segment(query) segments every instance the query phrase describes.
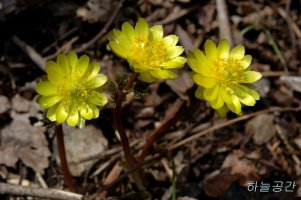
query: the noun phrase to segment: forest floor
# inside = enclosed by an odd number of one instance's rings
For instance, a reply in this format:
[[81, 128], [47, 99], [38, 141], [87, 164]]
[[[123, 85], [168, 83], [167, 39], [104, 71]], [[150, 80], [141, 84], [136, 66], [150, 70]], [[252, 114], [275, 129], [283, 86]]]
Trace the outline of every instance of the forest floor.
[[[212, 1], [182, 0], [124, 0], [75, 0], [46, 0], [40, 1], [28, 0], [25, 4], [16, 0], [2, 1], [0, 11], [0, 199], [47, 199], [37, 196], [36, 190], [27, 196], [8, 192], [1, 194], [6, 183], [34, 188], [41, 188], [45, 191], [53, 189], [64, 191], [70, 191], [65, 184], [58, 156], [54, 131], [44, 120], [44, 111], [35, 101], [37, 95], [35, 88], [41, 76], [45, 75], [45, 61], [55, 59], [58, 54], [74, 50], [80, 55], [87, 54], [93, 60], [100, 62], [101, 72], [114, 80], [116, 73], [122, 72], [131, 73], [127, 62], [113, 54], [108, 47], [108, 39], [113, 28], [119, 29], [125, 20], [134, 25], [139, 17], [143, 17], [151, 24], [163, 24], [165, 35], [176, 34], [187, 55], [187, 51], [196, 48], [203, 50], [206, 38], [217, 42], [224, 37], [232, 38], [232, 46], [240, 44], [245, 45], [246, 53], [252, 55], [252, 69], [263, 73], [263, 78], [254, 84], [260, 95], [260, 100], [252, 107], [243, 107], [244, 114], [240, 116], [229, 113], [226, 119], [221, 119], [207, 102], [191, 99], [187, 92], [194, 85], [189, 76], [190, 68], [186, 65], [179, 71], [179, 80], [160, 81], [149, 85], [148, 91], [140, 98], [135, 98], [132, 93], [128, 94], [122, 110], [122, 122], [128, 134], [133, 153], [138, 156], [149, 134], [167, 124], [166, 128], [152, 147], [139, 169], [143, 173], [146, 192], [139, 192], [126, 171], [120, 143], [114, 127], [112, 115], [112, 103], [101, 110], [99, 118], [87, 122], [85, 129], [72, 128], [64, 125], [67, 156], [71, 173], [76, 188], [75, 193], [83, 195], [85, 199], [176, 199], [205, 199], [242, 200], [263, 199], [284, 200], [301, 198], [301, 104], [301, 1], [281, 0], [272, 1], [256, 0], [250, 1], [227, 0], [225, 8], [220, 7], [221, 0]], [[179, 112], [179, 102], [196, 105], [189, 113]], [[256, 192], [251, 188], [252, 181], [257, 184]], [[277, 184], [281, 191], [276, 191]]]

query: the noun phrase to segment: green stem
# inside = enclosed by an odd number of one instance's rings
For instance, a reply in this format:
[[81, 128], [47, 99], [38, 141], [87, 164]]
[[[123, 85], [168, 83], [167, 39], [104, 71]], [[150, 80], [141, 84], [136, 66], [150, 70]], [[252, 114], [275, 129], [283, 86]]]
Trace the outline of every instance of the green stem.
[[61, 164], [62, 171], [64, 178], [65, 181], [69, 190], [73, 192], [75, 191], [74, 184], [69, 170], [68, 165], [66, 158], [66, 153], [65, 148], [63, 134], [64, 136], [63, 131], [62, 124], [55, 126], [55, 133], [56, 135], [58, 148], [59, 156]]
[[[125, 99], [127, 90], [131, 88], [133, 84], [136, 80], [138, 75], [137, 73], [134, 73], [131, 77], [130, 79], [119, 94], [116, 99], [116, 105], [113, 111], [113, 115], [114, 123], [119, 134], [121, 140], [121, 144], [124, 152], [127, 170], [130, 170], [135, 168], [136, 164], [136, 160], [131, 151], [128, 138], [124, 129], [122, 125], [121, 117], [122, 103]], [[139, 172], [133, 172], [132, 176], [139, 190], [144, 190], [144, 188], [141, 176], [140, 176]]]

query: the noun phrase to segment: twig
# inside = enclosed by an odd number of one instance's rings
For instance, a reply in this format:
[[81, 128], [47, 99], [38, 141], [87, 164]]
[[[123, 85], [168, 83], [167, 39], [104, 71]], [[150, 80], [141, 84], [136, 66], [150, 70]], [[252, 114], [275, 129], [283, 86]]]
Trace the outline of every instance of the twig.
[[152, 132], [151, 132], [147, 138], [146, 142], [138, 159], [139, 162], [143, 162], [143, 161], [148, 153], [149, 149], [158, 138], [160, 136], [173, 124], [176, 122], [179, 116], [179, 113], [185, 104], [185, 101], [180, 99], [179, 99], [171, 106], [170, 110], [173, 111], [166, 116], [165, 117], [160, 126]]
[[23, 41], [18, 38], [17, 36], [13, 36], [12, 39], [13, 42], [27, 54], [30, 58], [41, 70], [45, 71], [45, 67], [46, 63], [42, 56], [33, 48]]
[[219, 129], [236, 123], [242, 121], [246, 120], [252, 117], [266, 113], [278, 111], [280, 112], [289, 111], [300, 111], [301, 109], [301, 107], [297, 108], [290, 108], [292, 107], [287, 108], [283, 108], [275, 107], [276, 108], [271, 108], [259, 111], [246, 115], [241, 116], [234, 119], [223, 122], [224, 123], [217, 124], [213, 126], [212, 127], [197, 133], [179, 142], [168, 147], [169, 152], [170, 151], [179, 147], [198, 138], [203, 136], [209, 133]]
[[120, 0], [111, 16], [110, 17], [107, 22], [97, 35], [95, 35], [92, 39], [85, 43], [84, 43], [78, 48], [74, 50], [75, 52], [79, 53], [85, 50], [91, 46], [95, 43], [106, 33], [108, 29], [111, 25], [113, 22], [123, 4], [124, 0]]
[[181, 9], [180, 11], [176, 10], [175, 10], [168, 15], [167, 17], [160, 21], [155, 22], [154, 24], [165, 25], [170, 23], [188, 14], [192, 11], [198, 8], [199, 8], [199, 4], [195, 5], [189, 8], [185, 9]]
[[0, 183], [0, 194], [8, 194], [22, 196], [28, 196], [46, 199], [63, 200], [81, 200], [83, 196], [81, 195], [69, 192], [51, 189], [37, 188], [26, 187], [18, 185], [9, 184], [5, 183]]
[[219, 24], [219, 35], [220, 39], [228, 39], [229, 43], [231, 46], [233, 45], [232, 34], [229, 21], [228, 15], [227, 8], [225, 0], [216, 0], [216, 5], [218, 18]]
[[277, 11], [281, 17], [285, 19], [293, 31], [294, 31], [298, 38], [301, 38], [301, 31], [297, 24], [294, 22], [288, 14], [288, 13], [284, 11], [280, 6], [278, 9], [277, 7]]
[[64, 142], [63, 131], [62, 124], [55, 126], [55, 130], [57, 141], [58, 150], [61, 164], [63, 174], [64, 178], [65, 181], [67, 185], [69, 190], [71, 191], [75, 191], [74, 184], [68, 167], [68, 163], [67, 163], [65, 147]]

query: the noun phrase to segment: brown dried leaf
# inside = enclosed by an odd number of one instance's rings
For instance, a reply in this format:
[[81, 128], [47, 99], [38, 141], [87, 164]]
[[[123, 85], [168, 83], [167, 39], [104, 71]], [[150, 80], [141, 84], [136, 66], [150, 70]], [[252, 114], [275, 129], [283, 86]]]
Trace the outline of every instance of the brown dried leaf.
[[0, 114], [2, 114], [8, 111], [11, 107], [9, 100], [6, 96], [0, 95]]
[[274, 116], [272, 115], [264, 114], [255, 117], [249, 121], [246, 125], [246, 132], [252, 135], [254, 143], [258, 145], [261, 145], [269, 141], [276, 133], [276, 131], [273, 123], [274, 119]]
[[33, 127], [30, 123], [23, 120], [18, 119], [14, 119], [12, 123], [4, 128], [1, 132], [0, 158], [0, 164], [4, 164], [8, 166], [14, 167], [19, 158], [26, 166], [30, 167], [37, 172], [42, 174], [44, 173], [44, 169], [48, 167], [49, 163], [48, 158], [50, 156], [50, 152], [48, 148], [48, 143], [44, 135], [45, 127]]

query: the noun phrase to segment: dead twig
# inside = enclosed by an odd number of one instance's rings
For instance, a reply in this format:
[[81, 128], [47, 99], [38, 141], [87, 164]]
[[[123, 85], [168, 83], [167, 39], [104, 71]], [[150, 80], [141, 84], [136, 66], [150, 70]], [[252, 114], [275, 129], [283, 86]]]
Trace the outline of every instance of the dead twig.
[[85, 51], [87, 49], [95, 43], [107, 32], [109, 27], [110, 27], [118, 13], [123, 4], [124, 0], [120, 0], [111, 16], [110, 17], [107, 22], [97, 35], [94, 36], [91, 40], [87, 42], [82, 44], [79, 48], [75, 49], [74, 51], [78, 53]]
[[83, 196], [78, 194], [73, 193], [64, 191], [51, 189], [37, 188], [26, 187], [18, 185], [9, 184], [5, 183], [0, 183], [0, 194], [6, 194], [22, 196], [28, 196], [46, 199], [63, 200], [81, 200]]
[[18, 38], [17, 36], [13, 36], [12, 39], [12, 41], [26, 53], [30, 58], [41, 70], [45, 71], [45, 67], [46, 63], [42, 56], [33, 48], [23, 41]]
[[228, 15], [227, 8], [225, 0], [216, 0], [217, 15], [219, 24], [219, 35], [220, 39], [228, 39], [230, 46], [232, 46], [233, 45], [232, 34], [229, 21]]

